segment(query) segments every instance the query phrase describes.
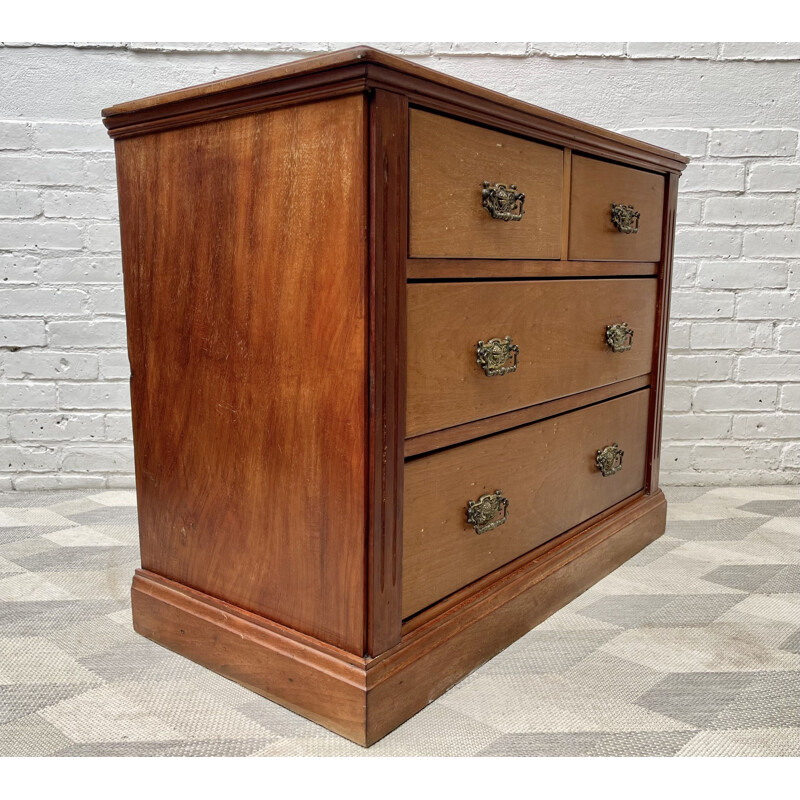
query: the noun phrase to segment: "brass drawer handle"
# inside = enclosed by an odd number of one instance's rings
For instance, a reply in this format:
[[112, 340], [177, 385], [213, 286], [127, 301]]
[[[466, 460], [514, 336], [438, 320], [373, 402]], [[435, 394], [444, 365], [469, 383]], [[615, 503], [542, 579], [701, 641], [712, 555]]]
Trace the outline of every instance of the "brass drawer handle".
[[634, 206], [630, 205], [611, 203], [611, 221], [620, 232], [624, 234], [634, 234], [638, 233], [639, 226], [640, 212], [634, 210]]
[[488, 181], [483, 181], [482, 203], [493, 218], [505, 221], [520, 221], [524, 214], [524, 208], [525, 194], [518, 191], [515, 184], [508, 185], [500, 183], [492, 184]]
[[616, 442], [597, 451], [596, 461], [596, 465], [602, 474], [604, 478], [615, 474], [621, 470], [624, 453], [619, 447]]
[[493, 530], [507, 522], [509, 500], [502, 495], [501, 490], [497, 490], [493, 493], [481, 496], [477, 501], [468, 500], [467, 511], [467, 523], [473, 526], [476, 534], [482, 534]]
[[632, 339], [634, 331], [625, 322], [617, 324], [606, 326], [606, 341], [613, 352], [624, 352], [632, 349]]
[[[504, 339], [494, 338], [485, 342], [481, 340], [477, 343], [477, 355], [476, 362], [483, 370], [486, 376], [500, 376], [517, 371], [519, 347], [513, 343], [510, 336], [506, 336]], [[514, 362], [507, 367], [505, 363], [512, 357]]]

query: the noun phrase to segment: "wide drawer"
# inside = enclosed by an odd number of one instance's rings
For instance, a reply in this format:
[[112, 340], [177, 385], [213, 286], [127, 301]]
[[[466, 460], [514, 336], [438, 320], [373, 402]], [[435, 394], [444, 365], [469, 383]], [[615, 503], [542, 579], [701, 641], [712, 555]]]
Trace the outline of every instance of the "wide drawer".
[[[409, 253], [411, 257], [503, 258], [510, 259], [559, 259], [561, 251], [563, 168], [563, 150], [430, 113], [412, 109], [410, 115]], [[518, 216], [519, 207], [501, 204], [494, 184], [515, 185], [517, 193], [524, 193], [521, 219], [504, 219], [503, 215]], [[500, 217], [495, 217], [484, 205], [484, 200]]]
[[[644, 486], [649, 389], [408, 462], [405, 470], [403, 548], [403, 617], [407, 617], [637, 492]], [[499, 491], [508, 502], [503, 524], [479, 534], [468, 520], [468, 503]], [[604, 477], [596, 463], [598, 452], [616, 444], [623, 452], [621, 470]], [[500, 511], [485, 520], [482, 529], [503, 518]]]
[[[521, 281], [409, 285], [407, 291], [407, 394], [406, 433], [409, 437], [484, 418], [651, 372], [657, 284], [655, 278]], [[622, 339], [615, 353], [608, 341], [609, 327], [624, 325], [633, 332], [631, 340]], [[506, 352], [509, 356], [497, 370], [492, 367]], [[513, 368], [516, 360], [516, 370], [500, 374], [486, 374]]]
[[657, 262], [661, 257], [661, 242], [664, 196], [664, 177], [658, 174], [575, 155], [572, 159], [571, 202], [569, 244], [569, 258], [573, 260], [626, 261]]

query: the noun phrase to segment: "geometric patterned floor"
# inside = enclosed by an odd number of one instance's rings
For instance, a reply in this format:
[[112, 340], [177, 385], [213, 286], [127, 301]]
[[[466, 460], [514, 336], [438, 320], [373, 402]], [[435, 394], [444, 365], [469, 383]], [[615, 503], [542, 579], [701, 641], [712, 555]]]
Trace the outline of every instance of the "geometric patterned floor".
[[373, 747], [364, 749], [134, 634], [131, 625], [128, 588], [138, 560], [135, 497], [131, 491], [24, 493], [0, 494], [0, 756], [385, 756], [800, 756], [800, 491], [799, 487], [668, 488], [669, 520], [665, 536], [492, 660]]

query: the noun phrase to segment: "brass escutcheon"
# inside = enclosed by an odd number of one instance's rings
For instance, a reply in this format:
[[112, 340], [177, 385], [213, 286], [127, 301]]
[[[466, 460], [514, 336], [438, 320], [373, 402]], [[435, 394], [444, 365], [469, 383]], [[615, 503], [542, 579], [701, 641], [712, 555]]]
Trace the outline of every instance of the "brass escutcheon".
[[[485, 342], [481, 340], [476, 344], [477, 352], [476, 362], [483, 370], [486, 376], [500, 376], [517, 371], [519, 347], [513, 343], [510, 336], [506, 336], [504, 339], [494, 338]], [[506, 367], [506, 363], [509, 358], [513, 358], [513, 363]]]
[[625, 322], [606, 326], [606, 341], [613, 352], [624, 352], [632, 349], [632, 339], [634, 331]]
[[602, 474], [604, 478], [615, 474], [621, 470], [624, 451], [620, 449], [616, 442], [597, 451], [596, 461], [596, 465]]
[[473, 526], [476, 534], [482, 534], [493, 530], [507, 522], [509, 500], [502, 495], [501, 490], [497, 490], [493, 493], [481, 496], [477, 501], [468, 500], [467, 511], [467, 523]]
[[503, 221], [520, 221], [524, 214], [525, 193], [517, 191], [516, 184], [507, 185], [500, 183], [492, 184], [488, 181], [483, 181], [482, 204], [494, 219], [499, 219]]
[[639, 226], [640, 212], [634, 210], [634, 206], [630, 205], [611, 203], [611, 220], [617, 229], [624, 234], [634, 234], [638, 233]]

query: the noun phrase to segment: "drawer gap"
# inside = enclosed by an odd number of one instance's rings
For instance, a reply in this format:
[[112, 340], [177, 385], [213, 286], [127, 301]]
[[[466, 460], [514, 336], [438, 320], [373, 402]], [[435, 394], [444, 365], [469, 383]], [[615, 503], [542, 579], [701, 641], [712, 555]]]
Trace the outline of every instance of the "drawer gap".
[[437, 258], [433, 259], [409, 258], [406, 263], [406, 276], [409, 281], [479, 280], [554, 279], [637, 277], [657, 276], [661, 265], [656, 261], [624, 261], [590, 260], [578, 261], [516, 260], [510, 259], [494, 260]]
[[481, 439], [594, 405], [639, 391], [650, 388], [651, 375], [649, 373], [639, 377], [547, 402], [503, 414], [406, 439], [406, 462], [454, 447], [464, 443]]

